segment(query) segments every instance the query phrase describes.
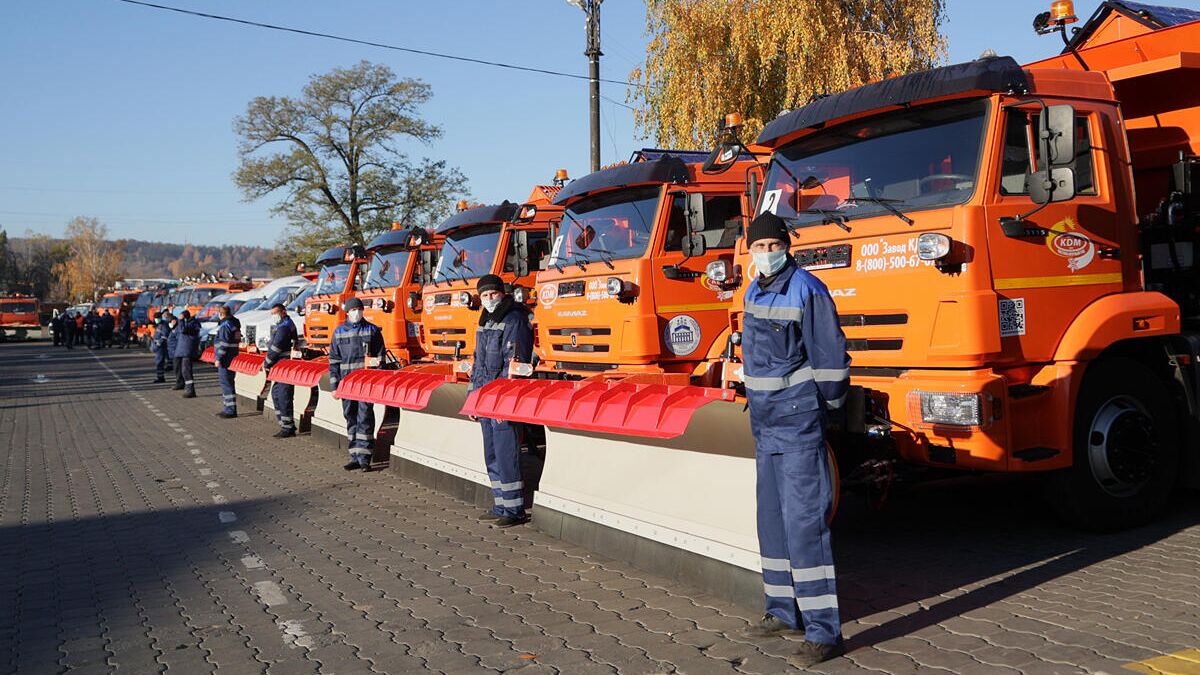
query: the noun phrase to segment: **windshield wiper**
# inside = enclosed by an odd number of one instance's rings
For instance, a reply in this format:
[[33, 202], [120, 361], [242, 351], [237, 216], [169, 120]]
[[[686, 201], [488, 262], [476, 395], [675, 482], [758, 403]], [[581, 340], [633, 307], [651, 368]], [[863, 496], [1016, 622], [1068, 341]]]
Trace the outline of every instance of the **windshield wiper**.
[[[835, 224], [847, 232], [851, 231], [850, 227], [847, 223], [847, 217], [835, 211], [824, 209], [804, 209], [796, 212], [802, 214], [813, 214], [823, 216], [822, 224]], [[796, 228], [792, 227], [792, 231], [796, 236], [800, 236]]]
[[904, 200], [887, 198], [871, 197], [858, 197], [852, 196], [844, 203], [851, 203], [862, 202], [878, 204], [910, 226], [914, 225], [914, 220], [909, 217], [893, 204], [899, 203], [903, 203]]
[[586, 265], [591, 262], [590, 258], [581, 252], [576, 253], [576, 260], [572, 261], [580, 268], [581, 271], [586, 271]]
[[[445, 240], [446, 245], [450, 246], [456, 252], [456, 261], [460, 256], [462, 250], [455, 246], [448, 236]], [[468, 271], [474, 275], [474, 271], [465, 261], [465, 256], [462, 256], [464, 261], [460, 264]], [[457, 270], [460, 280], [466, 282], [467, 278], [464, 274], [461, 268]], [[454, 266], [452, 261], [452, 267]]]
[[612, 252], [605, 250], [607, 249], [591, 248], [588, 250], [592, 250], [602, 255], [601, 256], [602, 262], [604, 262], [610, 270], [615, 270], [615, 266], [612, 261]]

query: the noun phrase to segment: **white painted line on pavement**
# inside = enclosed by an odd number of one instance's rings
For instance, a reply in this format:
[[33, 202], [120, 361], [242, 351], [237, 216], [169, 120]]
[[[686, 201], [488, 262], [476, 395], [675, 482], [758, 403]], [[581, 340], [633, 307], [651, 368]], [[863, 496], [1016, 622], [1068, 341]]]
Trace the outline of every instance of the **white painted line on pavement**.
[[249, 555], [241, 558], [241, 564], [248, 569], [261, 569], [265, 567], [265, 563], [256, 555]]
[[190, 449], [190, 454], [195, 455], [199, 455], [201, 451], [198, 449]]
[[206, 462], [203, 458], [197, 457], [195, 457], [192, 461], [196, 464], [205, 464]]
[[291, 648], [301, 647], [308, 648], [313, 646], [313, 639], [303, 630], [303, 621], [294, 619], [280, 622], [278, 625], [283, 633], [284, 642]]
[[249, 540], [249, 535], [244, 531], [238, 530], [234, 530], [227, 533], [232, 541], [235, 543], [247, 543]]
[[229, 511], [222, 511], [218, 513], [219, 522], [224, 523], [229, 523], [237, 521], [237, 517], [235, 512]]
[[224, 504], [228, 501], [226, 497], [222, 495], [217, 494], [212, 496], [212, 501], [216, 504], [221, 505], [219, 504]]
[[200, 468], [198, 471], [201, 476], [207, 476], [211, 475], [212, 471], [212, 469], [208, 468]]
[[210, 489], [219, 488], [220, 486], [219, 482], [214, 481], [210, 481], [206, 483], [206, 487]]

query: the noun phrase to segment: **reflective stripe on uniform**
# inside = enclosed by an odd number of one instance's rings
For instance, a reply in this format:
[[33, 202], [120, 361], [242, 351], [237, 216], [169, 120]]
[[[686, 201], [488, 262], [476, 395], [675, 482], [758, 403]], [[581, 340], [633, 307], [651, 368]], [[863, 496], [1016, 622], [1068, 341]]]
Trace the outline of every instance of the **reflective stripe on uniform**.
[[838, 605], [836, 593], [809, 597], [797, 597], [796, 602], [800, 611], [807, 611], [823, 609], [836, 609]]
[[795, 594], [794, 587], [790, 585], [786, 585], [764, 584], [764, 591], [767, 596], [781, 598], [794, 598]]
[[757, 318], [772, 320], [782, 320], [801, 321], [805, 310], [801, 307], [763, 305], [749, 302], [745, 304], [745, 312]]
[[270, 352], [278, 353], [283, 351], [283, 349], [274, 345], [270, 345], [269, 348]]
[[785, 572], [791, 570], [791, 562], [787, 559], [779, 559], [765, 558], [765, 557], [761, 559], [762, 569], [768, 571], [783, 571]]
[[220, 341], [216, 341], [218, 342], [214, 342], [214, 345], [219, 348], [233, 347], [237, 347], [239, 343], [232, 343]]
[[844, 404], [847, 398], [847, 394], [843, 394], [842, 396], [836, 399], [826, 401], [825, 404], [826, 408], [831, 409], [831, 410], [841, 408]]
[[515, 498], [513, 499], [496, 499], [495, 504], [501, 507], [514, 508], [519, 508], [524, 506], [524, 498]]
[[828, 579], [835, 579], [835, 569], [833, 565], [824, 565], [815, 567], [791, 570], [793, 581], [798, 582], [807, 582]]
[[813, 369], [808, 366], [803, 366], [785, 376], [779, 377], [743, 375], [743, 381], [748, 388], [758, 391], [779, 391], [808, 381], [825, 382], [840, 382], [849, 377], [849, 369]]
[[523, 481], [517, 481], [509, 483], [502, 483], [498, 481], [492, 481], [491, 484], [494, 489], [498, 489], [504, 491], [509, 491], [523, 489]]

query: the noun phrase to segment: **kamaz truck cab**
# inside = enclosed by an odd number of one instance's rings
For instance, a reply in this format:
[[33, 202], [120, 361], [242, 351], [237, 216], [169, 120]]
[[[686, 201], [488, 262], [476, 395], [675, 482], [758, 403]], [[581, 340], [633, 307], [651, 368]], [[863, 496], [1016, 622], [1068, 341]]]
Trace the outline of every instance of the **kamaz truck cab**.
[[40, 331], [41, 327], [39, 316], [39, 302], [37, 298], [31, 296], [18, 294], [16, 295], [0, 297], [0, 339], [4, 339], [11, 335], [17, 339], [25, 339], [30, 332]]
[[424, 356], [424, 350], [420, 338], [420, 324], [423, 312], [420, 299], [421, 277], [421, 251], [434, 248], [428, 243], [428, 234], [421, 228], [403, 226], [397, 222], [393, 228], [372, 240], [367, 247], [370, 258], [362, 291], [357, 294], [364, 304], [364, 316], [366, 320], [380, 327], [383, 333], [388, 362], [393, 365], [405, 365]]
[[[844, 432], [836, 445], [844, 473], [870, 468], [878, 480], [890, 482], [894, 471], [909, 465], [1008, 472], [1050, 472], [1050, 505], [1068, 520], [1089, 528], [1112, 529], [1143, 521], [1160, 511], [1176, 483], [1200, 484], [1197, 444], [1200, 295], [1193, 258], [1200, 219], [1200, 109], [1196, 102], [1200, 56], [1200, 14], [1134, 12], [1121, 3], [1105, 2], [1061, 56], [1025, 66], [1001, 56], [901, 76], [816, 100], [768, 124], [751, 147], [772, 152], [756, 212], [772, 211], [791, 224], [794, 260], [824, 281], [835, 299], [853, 363]], [[1058, 2], [1037, 20], [1038, 32], [1060, 32], [1075, 19], [1069, 2]], [[749, 282], [755, 272], [744, 249], [738, 258]], [[726, 369], [726, 387], [737, 389], [737, 367]], [[736, 344], [741, 310], [735, 308], [731, 324]], [[1134, 30], [1113, 30], [1121, 13]]]
[[755, 163], [747, 158], [734, 161], [730, 169], [716, 176], [703, 173], [700, 154], [644, 149], [628, 163], [601, 170], [564, 186], [553, 202], [563, 210], [546, 268], [537, 274], [537, 342], [542, 359], [533, 371], [534, 380], [501, 380], [472, 394], [463, 412], [498, 418], [622, 434], [663, 436], [665, 428], [687, 420], [688, 413], [663, 426], [666, 410], [691, 410], [714, 397], [725, 396], [715, 365], [726, 341], [731, 293], [712, 282], [704, 272], [709, 263], [722, 259], [732, 262], [735, 244], [743, 228], [743, 200], [746, 172]]
[[316, 261], [320, 267], [314, 291], [306, 304], [304, 332], [307, 357], [327, 354], [333, 332], [345, 319], [344, 304], [361, 289], [369, 260], [366, 250], [359, 246], [338, 246], [325, 250]]

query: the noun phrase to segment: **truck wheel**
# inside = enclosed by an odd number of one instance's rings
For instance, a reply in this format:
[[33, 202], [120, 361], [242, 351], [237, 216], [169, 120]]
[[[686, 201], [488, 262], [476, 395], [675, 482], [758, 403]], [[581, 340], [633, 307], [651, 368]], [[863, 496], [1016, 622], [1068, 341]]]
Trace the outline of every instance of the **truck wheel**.
[[1073, 466], [1054, 476], [1050, 483], [1049, 499], [1062, 517], [1073, 525], [1096, 531], [1111, 531], [1130, 527], [1149, 521], [1164, 509], [1176, 482], [1179, 460], [1179, 421], [1175, 403], [1162, 380], [1140, 363], [1130, 359], [1114, 358], [1093, 363], [1084, 377], [1076, 405]]

